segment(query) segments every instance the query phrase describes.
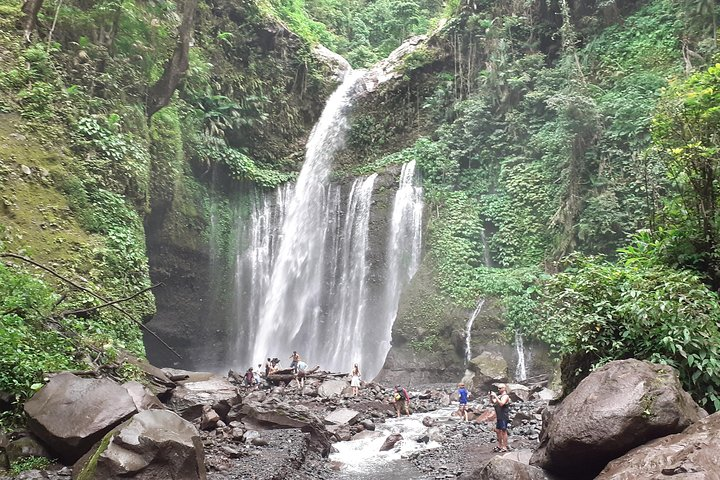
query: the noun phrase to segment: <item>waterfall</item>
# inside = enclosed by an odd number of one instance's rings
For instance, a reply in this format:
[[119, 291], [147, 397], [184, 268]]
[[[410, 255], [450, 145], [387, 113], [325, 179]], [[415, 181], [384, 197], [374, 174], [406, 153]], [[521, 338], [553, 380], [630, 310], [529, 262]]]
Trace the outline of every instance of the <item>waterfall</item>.
[[525, 355], [522, 335], [519, 330], [516, 330], [515, 335], [515, 345], [518, 358], [515, 373], [515, 381], [523, 381], [527, 379], [526, 364], [526, 360]]
[[234, 277], [235, 299], [233, 315], [233, 323], [245, 326], [235, 336], [234, 349], [232, 358], [241, 358], [251, 345], [250, 341], [257, 335], [257, 324], [253, 322], [237, 322], [237, 319], [246, 319], [259, 318], [269, 286], [269, 282], [278, 248], [277, 235], [287, 213], [288, 203], [293, 193], [293, 185], [289, 183], [269, 195], [256, 192], [253, 197], [252, 210], [245, 231], [240, 231], [235, 235], [247, 237], [247, 246], [244, 251], [239, 250], [236, 256]]
[[348, 75], [342, 85], [331, 95], [319, 120], [311, 133], [306, 149], [306, 156], [285, 218], [282, 225], [277, 256], [274, 262], [263, 307], [259, 317], [259, 326], [253, 342], [252, 359], [263, 359], [270, 355], [284, 356], [295, 350], [307, 349], [301, 352], [311, 363], [318, 363], [327, 368], [349, 368], [349, 359], [346, 365], [336, 365], [326, 353], [336, 345], [323, 345], [315, 351], [308, 349], [312, 335], [329, 330], [323, 311], [323, 294], [325, 290], [326, 245], [336, 212], [333, 200], [338, 197], [329, 183], [329, 175], [333, 154], [343, 146], [345, 132], [348, 127], [345, 114], [349, 107], [352, 90], [361, 74], [354, 72]]
[[[369, 344], [380, 344], [380, 351], [377, 355], [364, 361], [366, 370], [378, 373], [391, 346], [391, 331], [397, 312], [401, 293], [419, 268], [422, 243], [423, 192], [416, 170], [416, 162], [413, 160], [403, 165], [401, 172], [398, 189], [394, 199], [386, 251], [385, 294], [383, 323], [374, 331], [381, 336], [372, 336], [367, 339]], [[372, 346], [367, 344], [368, 350]]]
[[488, 268], [492, 266], [492, 262], [489, 245], [486, 235], [485, 229], [484, 225], [480, 230], [480, 234], [483, 247], [483, 253], [484, 265]]
[[[313, 343], [320, 351], [310, 353], [319, 357], [322, 351], [328, 352], [325, 360], [328, 365], [346, 366], [355, 360], [364, 364], [362, 340], [370, 329], [368, 324], [364, 322], [367, 305], [366, 277], [368, 268], [366, 260], [368, 245], [368, 228], [372, 190], [377, 173], [365, 179], [356, 179], [351, 188], [342, 236], [341, 249], [335, 254], [339, 261], [334, 262], [341, 270], [339, 282], [334, 289], [338, 293], [332, 297], [333, 304], [330, 328], [324, 327], [322, 331], [315, 332], [313, 338], [323, 338], [323, 341]], [[368, 371], [367, 365], [362, 370]]]
[[473, 324], [483, 307], [485, 302], [485, 298], [481, 298], [478, 302], [475, 309], [469, 318], [466, 327], [466, 336], [465, 334], [466, 346], [465, 354], [466, 362], [466, 366], [472, 358], [471, 343], [471, 332]]
[[287, 366], [289, 353], [296, 350], [311, 366], [318, 365], [325, 370], [348, 371], [353, 363], [359, 363], [365, 379], [372, 379], [381, 369], [390, 346], [390, 337], [402, 290], [409, 282], [421, 262], [423, 194], [414, 160], [403, 166], [388, 221], [387, 233], [370, 229], [371, 217], [380, 220], [385, 211], [374, 209], [373, 194], [377, 174], [357, 178], [347, 184], [335, 184], [330, 181], [331, 163], [335, 152], [342, 148], [347, 124], [345, 116], [358, 74], [352, 74], [331, 97], [307, 144], [305, 161], [297, 181], [273, 191], [254, 191], [247, 206], [237, 210], [231, 243], [235, 248], [231, 286], [235, 291], [233, 311], [217, 341], [227, 343], [208, 346], [204, 354], [218, 370], [229, 367], [240, 371], [269, 357], [279, 357]]

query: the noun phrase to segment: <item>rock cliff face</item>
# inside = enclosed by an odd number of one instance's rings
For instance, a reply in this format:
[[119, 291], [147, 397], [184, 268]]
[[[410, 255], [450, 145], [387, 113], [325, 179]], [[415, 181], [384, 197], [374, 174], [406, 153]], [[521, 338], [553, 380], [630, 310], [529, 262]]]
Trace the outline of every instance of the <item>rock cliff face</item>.
[[[153, 336], [146, 335], [145, 341], [149, 358], [158, 365], [193, 368], [203, 361], [193, 354], [193, 344], [212, 345], [223, 341], [219, 320], [230, 306], [212, 296], [213, 270], [219, 267], [213, 263], [213, 251], [219, 247], [212, 244], [212, 229], [227, 229], [232, 212], [226, 208], [228, 204], [248, 202], [259, 190], [247, 183], [230, 181], [229, 172], [220, 167], [213, 171], [198, 171], [193, 165], [186, 150], [183, 165], [178, 167], [184, 174], [169, 184], [172, 192], [154, 196], [159, 201], [154, 203], [145, 221], [145, 227], [151, 278], [164, 284], [156, 298], [158, 313], [148, 325], [180, 353], [181, 359], [161, 345]], [[318, 48], [311, 54], [305, 51], [308, 47], [294, 34], [278, 23], [254, 26], [254, 33], [245, 44], [233, 46], [233, 53], [218, 61], [221, 69], [227, 70], [228, 75], [246, 69], [240, 53], [275, 59], [274, 67], [280, 69], [279, 77], [288, 79], [288, 84], [282, 87], [287, 93], [284, 101], [294, 120], [291, 124], [279, 118], [266, 121], [267, 128], [262, 128], [241, 139], [229, 137], [228, 141], [251, 150], [256, 158], [272, 163], [295, 162], [294, 168], [299, 169], [302, 160], [305, 140], [321, 111], [325, 100], [336, 84], [339, 72], [347, 68], [342, 59]], [[245, 19], [240, 7], [231, 2], [216, 2], [215, 7], [205, 21], [223, 31], [233, 32], [242, 27]], [[309, 80], [308, 64], [317, 71], [315, 80]], [[299, 59], [310, 54], [313, 62], [303, 62]], [[299, 78], [303, 87], [295, 85]], [[230, 289], [231, 284], [220, 287]]]

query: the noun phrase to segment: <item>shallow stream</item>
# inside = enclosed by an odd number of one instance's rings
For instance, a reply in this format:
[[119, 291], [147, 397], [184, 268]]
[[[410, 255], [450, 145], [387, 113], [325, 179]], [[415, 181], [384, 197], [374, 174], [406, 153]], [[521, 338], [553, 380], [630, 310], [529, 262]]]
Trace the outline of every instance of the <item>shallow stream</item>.
[[[334, 446], [337, 452], [330, 455], [330, 460], [337, 463], [340, 467], [336, 479], [371, 479], [382, 480], [401, 477], [406, 478], [418, 479], [427, 478], [408, 459], [412, 454], [421, 450], [437, 448], [441, 446], [439, 442], [431, 441], [424, 443], [416, 440], [427, 435], [428, 429], [422, 422], [425, 417], [432, 417], [435, 425], [441, 425], [445, 423], [455, 423], [461, 420], [453, 414], [458, 407], [448, 407], [428, 413], [417, 413], [399, 418], [392, 418], [383, 423], [376, 424], [376, 431], [366, 433], [367, 437], [361, 439], [335, 443]], [[388, 451], [381, 452], [380, 449], [388, 435], [400, 433], [404, 438], [396, 444], [394, 448]]]

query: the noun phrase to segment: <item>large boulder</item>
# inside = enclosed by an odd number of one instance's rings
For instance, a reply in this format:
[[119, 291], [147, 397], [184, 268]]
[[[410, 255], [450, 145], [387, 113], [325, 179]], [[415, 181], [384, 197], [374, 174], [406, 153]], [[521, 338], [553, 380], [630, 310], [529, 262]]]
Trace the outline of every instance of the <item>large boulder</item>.
[[332, 412], [325, 416], [324, 422], [327, 424], [354, 424], [357, 420], [360, 415], [358, 411], [345, 408], [341, 408]]
[[537, 467], [531, 466], [506, 457], [494, 457], [481, 468], [477, 471], [471, 474], [470, 478], [478, 480], [551, 480], [553, 477], [547, 472]]
[[230, 410], [233, 406], [242, 402], [237, 387], [231, 383], [225, 378], [214, 374], [202, 372], [193, 372], [177, 370], [170, 371], [174, 376], [187, 375], [187, 379], [179, 382], [167, 404], [169, 408], [177, 413], [186, 420], [192, 421], [201, 417], [203, 413], [203, 407], [208, 404], [225, 421]]
[[345, 389], [349, 385], [348, 382], [340, 380], [327, 380], [322, 383], [318, 389], [318, 395], [324, 398], [327, 398], [341, 395]]
[[506, 360], [500, 353], [485, 351], [479, 355], [471, 359], [468, 365], [469, 370], [474, 373], [473, 382], [475, 387], [483, 391], [493, 383], [508, 381], [508, 365]]
[[624, 454], [629, 450], [656, 438], [680, 432], [693, 423], [707, 415], [681, 387], [676, 371], [671, 367], [630, 359], [611, 362], [587, 376], [569, 396], [551, 413], [544, 414], [540, 443], [530, 462], [547, 470], [561, 474], [571, 474], [576, 478], [591, 477], [596, 474], [610, 461]]
[[680, 433], [667, 436], [638, 447], [625, 455], [609, 463], [596, 479], [600, 480], [632, 480], [653, 479], [666, 477], [705, 480], [717, 480], [720, 476], [720, 420], [720, 411], [699, 421]]
[[384, 442], [381, 446], [379, 451], [388, 451], [394, 448], [397, 443], [404, 439], [401, 434], [391, 434], [386, 438]]
[[110, 380], [102, 379], [84, 379], [69, 373], [63, 373], [55, 376], [24, 405], [30, 429], [66, 463], [73, 463], [113, 428], [137, 413], [135, 404], [125, 388]]
[[330, 435], [320, 418], [313, 413], [306, 407], [301, 405], [293, 406], [273, 401], [261, 404], [256, 402], [249, 402], [243, 403], [240, 409], [240, 414], [244, 423], [259, 428], [297, 428], [304, 432], [309, 433], [311, 437], [310, 448], [324, 456], [329, 455], [331, 447]]
[[90, 478], [108, 480], [118, 480], [130, 478], [138, 480], [170, 479], [175, 480], [205, 480], [206, 476], [202, 441], [196, 428], [190, 423], [171, 411], [163, 410], [148, 410], [137, 414], [110, 434], [73, 467], [73, 478]]
[[121, 385], [125, 388], [132, 399], [138, 411], [141, 411], [153, 409], [165, 409], [165, 407], [155, 394], [147, 388], [137, 381], [131, 381]]

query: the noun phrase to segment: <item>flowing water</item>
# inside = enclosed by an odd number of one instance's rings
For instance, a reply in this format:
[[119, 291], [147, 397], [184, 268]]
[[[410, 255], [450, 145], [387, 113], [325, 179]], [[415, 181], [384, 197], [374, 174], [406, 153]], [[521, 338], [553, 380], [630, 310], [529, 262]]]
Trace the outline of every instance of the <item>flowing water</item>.
[[518, 358], [515, 373], [515, 381], [523, 381], [527, 379], [526, 362], [526, 358], [522, 335], [519, 331], [515, 331], [515, 344], [517, 356]]
[[[391, 211], [379, 213], [373, 209], [373, 195], [377, 174], [357, 178], [348, 185], [333, 184], [330, 179], [333, 156], [343, 146], [352, 94], [362, 73], [352, 73], [330, 98], [307, 144], [305, 161], [296, 183], [270, 192], [257, 191], [250, 196], [250, 208], [239, 209], [232, 233], [235, 257], [229, 260], [233, 265], [234, 302], [223, 331], [227, 345], [207, 353], [206, 358], [215, 360], [207, 367], [219, 370], [230, 368], [242, 369], [276, 356], [286, 362], [290, 352], [297, 350], [308, 363], [327, 370], [348, 371], [353, 363], [359, 363], [364, 377], [369, 380], [379, 372], [390, 347], [390, 335], [401, 293], [418, 268], [421, 253], [423, 196], [414, 160], [403, 166]], [[379, 243], [371, 237], [371, 216], [388, 214], [388, 230], [374, 229], [372, 235], [383, 235]], [[371, 243], [382, 250], [370, 258]]]
[[[348, 127], [346, 116], [353, 88], [362, 74], [355, 72], [348, 76], [340, 87], [330, 97], [318, 123], [314, 127], [306, 147], [306, 157], [295, 187], [295, 191], [281, 229], [279, 249], [273, 265], [257, 332], [254, 338], [252, 359], [262, 359], [274, 354], [281, 355], [303, 347], [308, 348], [311, 333], [323, 329], [322, 296], [325, 286], [323, 281], [326, 262], [326, 243], [330, 223], [332, 202], [327, 200], [333, 197], [329, 177], [333, 155], [343, 146], [345, 133]], [[302, 352], [310, 361], [324, 364], [323, 359], [312, 357], [315, 352], [307, 351]]]
[[[416, 441], [427, 434], [428, 430], [422, 423], [423, 418], [430, 417], [434, 419], [436, 424], [449, 423], [454, 423], [458, 422], [458, 417], [452, 417], [457, 407], [449, 407], [427, 413], [417, 414], [389, 419], [384, 423], [377, 424], [374, 432], [367, 432], [362, 434], [362, 439], [340, 442], [333, 444], [336, 451], [330, 455], [330, 460], [337, 462], [342, 466], [338, 479], [372, 479], [376, 480], [397, 478], [400, 473], [406, 471], [411, 474], [411, 478], [418, 478], [418, 474], [405, 459], [413, 452], [440, 447], [439, 443], [432, 441], [426, 443]], [[403, 438], [393, 449], [380, 453], [380, 448], [387, 437], [392, 434], [401, 434]]]
[[423, 194], [416, 170], [416, 163], [414, 160], [402, 166], [399, 186], [394, 199], [391, 221], [386, 250], [387, 266], [384, 278], [385, 286], [383, 315], [374, 332], [380, 335], [369, 338], [367, 349], [373, 344], [380, 345], [376, 356], [366, 359], [366, 369], [378, 372], [390, 348], [391, 332], [402, 292], [416, 272], [421, 261], [422, 233]]
[[466, 324], [466, 330], [465, 334], [466, 346], [465, 352], [466, 366], [472, 358], [471, 339], [471, 331], [475, 320], [481, 311], [483, 307], [485, 302], [485, 298], [481, 298], [478, 302], [475, 309], [469, 318]]

